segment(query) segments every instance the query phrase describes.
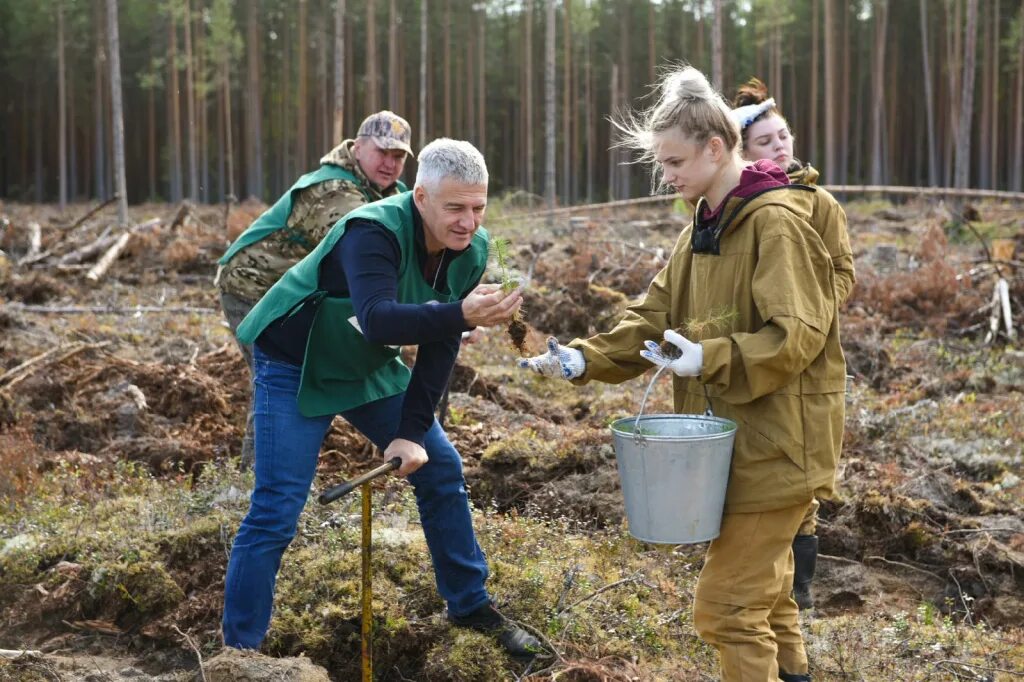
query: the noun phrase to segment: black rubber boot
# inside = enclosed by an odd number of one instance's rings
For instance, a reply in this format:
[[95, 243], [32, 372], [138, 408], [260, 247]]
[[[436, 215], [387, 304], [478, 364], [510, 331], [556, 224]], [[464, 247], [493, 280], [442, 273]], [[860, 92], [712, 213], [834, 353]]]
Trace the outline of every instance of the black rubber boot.
[[[779, 675], [779, 679], [783, 682], [812, 682], [812, 677], [808, 674], [789, 674], [780, 670]], [[813, 537], [817, 540], [816, 536], [796, 536], [799, 537]]]
[[530, 660], [543, 651], [541, 644], [536, 638], [503, 616], [492, 604], [489, 603], [464, 616], [455, 616], [448, 614], [448, 621], [456, 626], [470, 628], [494, 636], [510, 656], [519, 660]]
[[793, 597], [800, 610], [812, 609], [814, 605], [813, 596], [811, 592], [811, 585], [815, 572], [816, 560], [818, 553], [818, 537], [814, 535], [796, 535], [793, 542], [794, 570]]

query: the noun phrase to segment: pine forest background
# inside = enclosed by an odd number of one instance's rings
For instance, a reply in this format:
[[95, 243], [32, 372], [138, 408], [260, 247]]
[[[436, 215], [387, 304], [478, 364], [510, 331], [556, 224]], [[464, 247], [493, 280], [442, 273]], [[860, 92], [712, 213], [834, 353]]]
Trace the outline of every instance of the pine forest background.
[[118, 13], [128, 200], [221, 202], [228, 194], [271, 201], [342, 138], [352, 136], [364, 115], [388, 107], [411, 121], [415, 148], [440, 135], [469, 139], [484, 151], [491, 169], [493, 190], [543, 196], [552, 180], [559, 205], [649, 194], [650, 175], [611, 147], [609, 115], [639, 101], [665, 64], [686, 61], [707, 72], [731, 99], [736, 86], [755, 74], [767, 82], [797, 135], [797, 154], [822, 169], [824, 182], [841, 184], [939, 185], [1021, 190], [1024, 122], [1024, 3], [1019, 0], [522, 0], [0, 0], [0, 197], [34, 202], [105, 199], [115, 192], [108, 1]]

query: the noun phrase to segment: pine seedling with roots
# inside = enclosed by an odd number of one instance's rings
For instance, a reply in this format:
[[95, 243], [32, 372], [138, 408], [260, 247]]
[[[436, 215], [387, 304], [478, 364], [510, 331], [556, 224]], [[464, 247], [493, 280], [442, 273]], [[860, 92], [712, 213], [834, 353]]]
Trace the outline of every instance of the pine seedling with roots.
[[[519, 285], [519, 281], [510, 277], [509, 252], [510, 240], [496, 237], [491, 239], [489, 246], [490, 255], [494, 261], [501, 279], [500, 284], [502, 291], [507, 294], [514, 290]], [[528, 327], [523, 320], [521, 307], [513, 316], [508, 325], [507, 331], [513, 346], [521, 356], [525, 357], [528, 353], [525, 345]]]
[[[734, 307], [723, 307], [713, 311], [706, 318], [691, 318], [674, 330], [690, 340], [695, 342], [711, 338], [724, 332], [738, 317], [738, 310]], [[674, 359], [680, 357], [681, 352], [676, 345], [667, 341], [661, 341], [660, 348], [665, 356]]]

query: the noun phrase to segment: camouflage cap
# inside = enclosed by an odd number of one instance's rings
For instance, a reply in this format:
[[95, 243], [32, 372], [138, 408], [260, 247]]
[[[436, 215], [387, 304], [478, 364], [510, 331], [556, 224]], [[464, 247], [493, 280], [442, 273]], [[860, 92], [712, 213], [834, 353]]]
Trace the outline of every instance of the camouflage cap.
[[361, 123], [356, 137], [369, 137], [380, 149], [401, 149], [414, 158], [415, 156], [410, 145], [411, 137], [411, 129], [409, 123], [404, 119], [390, 111], [385, 110], [370, 115]]

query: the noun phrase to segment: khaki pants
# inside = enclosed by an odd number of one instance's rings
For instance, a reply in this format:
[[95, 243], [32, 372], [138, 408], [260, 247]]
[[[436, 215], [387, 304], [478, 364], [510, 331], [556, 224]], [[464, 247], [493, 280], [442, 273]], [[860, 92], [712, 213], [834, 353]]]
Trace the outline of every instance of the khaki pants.
[[817, 514], [820, 504], [817, 499], [814, 499], [808, 508], [797, 534], [800, 535], [815, 535], [817, 524]]
[[793, 582], [792, 541], [808, 511], [808, 503], [767, 513], [724, 514], [720, 536], [711, 543], [698, 581], [694, 603], [694, 625], [700, 636], [717, 649], [720, 655], [723, 682], [777, 682], [779, 670], [793, 674], [807, 674], [808, 663], [798, 622], [798, 607], [790, 596]]

